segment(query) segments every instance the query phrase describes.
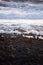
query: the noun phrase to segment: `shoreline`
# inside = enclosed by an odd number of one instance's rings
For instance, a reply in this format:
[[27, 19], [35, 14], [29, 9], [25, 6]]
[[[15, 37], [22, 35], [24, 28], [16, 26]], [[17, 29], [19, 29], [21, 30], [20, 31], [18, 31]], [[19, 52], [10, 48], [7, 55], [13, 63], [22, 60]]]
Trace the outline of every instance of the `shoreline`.
[[31, 33], [27, 34], [23, 34], [11, 33], [0, 33], [0, 37], [5, 38], [3, 37], [7, 37], [8, 34], [8, 37], [14, 38], [14, 36], [18, 37], [16, 36], [22, 36], [23, 38], [27, 38], [30, 39], [28, 38], [32, 39], [30, 38], [35, 39], [33, 38], [38, 39], [42, 39], [43, 41], [43, 35], [39, 35]]

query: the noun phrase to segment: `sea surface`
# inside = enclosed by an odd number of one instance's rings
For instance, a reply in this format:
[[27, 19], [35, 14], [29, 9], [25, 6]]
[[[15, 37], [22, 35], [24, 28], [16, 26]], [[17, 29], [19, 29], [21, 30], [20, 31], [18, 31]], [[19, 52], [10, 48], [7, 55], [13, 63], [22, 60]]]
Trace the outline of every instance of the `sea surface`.
[[37, 3], [27, 2], [16, 2], [10, 1], [12, 2], [4, 1], [0, 1], [0, 19], [43, 19], [43, 3], [38, 3], [36, 4]]
[[[43, 20], [0, 20], [0, 33], [4, 33], [9, 34], [10, 33], [23, 34], [27, 34], [31, 33], [37, 35], [43, 35]], [[37, 22], [36, 23], [36, 21], [37, 21]]]

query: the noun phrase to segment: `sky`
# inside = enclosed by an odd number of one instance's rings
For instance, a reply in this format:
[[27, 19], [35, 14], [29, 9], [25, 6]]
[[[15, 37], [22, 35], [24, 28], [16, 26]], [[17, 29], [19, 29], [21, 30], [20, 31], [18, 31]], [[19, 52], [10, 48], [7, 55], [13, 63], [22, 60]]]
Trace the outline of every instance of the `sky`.
[[[7, 2], [3, 1], [5, 2], [0, 2], [0, 19], [7, 19], [5, 20], [12, 19], [12, 20], [15, 19], [43, 19], [43, 4], [35, 4], [28, 2]], [[32, 1], [33, 1], [34, 0], [32, 0]]]

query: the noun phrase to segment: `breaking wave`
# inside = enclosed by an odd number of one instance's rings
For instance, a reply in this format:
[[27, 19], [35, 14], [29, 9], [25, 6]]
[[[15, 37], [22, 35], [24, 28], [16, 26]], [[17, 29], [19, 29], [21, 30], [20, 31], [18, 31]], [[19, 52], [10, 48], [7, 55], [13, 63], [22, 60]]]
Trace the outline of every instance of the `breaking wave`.
[[24, 34], [29, 34], [30, 33], [38, 35], [43, 35], [43, 25], [33, 25], [27, 24], [23, 24], [19, 23], [21, 24], [0, 24], [0, 33], [8, 33], [6, 34], [11, 33]]

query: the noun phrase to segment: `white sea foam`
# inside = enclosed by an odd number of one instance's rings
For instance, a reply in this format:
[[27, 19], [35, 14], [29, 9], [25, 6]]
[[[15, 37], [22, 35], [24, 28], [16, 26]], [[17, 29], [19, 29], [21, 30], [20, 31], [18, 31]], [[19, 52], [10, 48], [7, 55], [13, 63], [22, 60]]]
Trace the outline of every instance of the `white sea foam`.
[[[0, 34], [1, 32], [4, 33], [11, 33], [24, 34], [29, 34], [30, 33], [38, 35], [43, 35], [43, 20], [0, 20]], [[36, 23], [36, 21], [37, 21], [37, 22]]]
[[[28, 26], [25, 24], [29, 24], [32, 25], [30, 24], [34, 25], [38, 25], [39, 27], [39, 25], [43, 26], [43, 19], [34, 20], [22, 19], [18, 19], [10, 20], [0, 19], [0, 24], [5, 24], [9, 25], [14, 24], [20, 24], [21, 27], [27, 26], [26, 27]], [[24, 25], [21, 25], [22, 24]]]

